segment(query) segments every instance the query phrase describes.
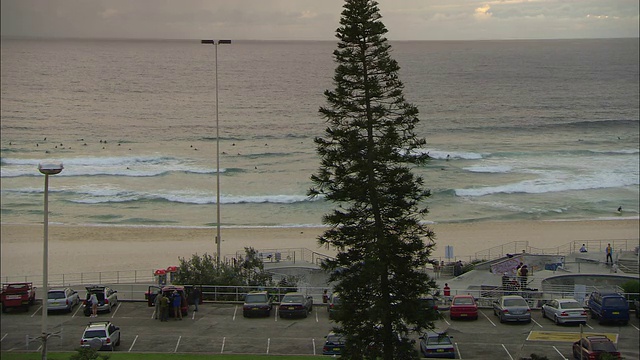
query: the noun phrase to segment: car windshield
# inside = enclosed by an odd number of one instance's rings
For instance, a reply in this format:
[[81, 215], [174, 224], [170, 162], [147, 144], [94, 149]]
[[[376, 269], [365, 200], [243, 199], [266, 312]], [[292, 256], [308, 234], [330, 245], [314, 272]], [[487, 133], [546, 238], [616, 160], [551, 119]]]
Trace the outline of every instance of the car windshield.
[[613, 352], [617, 351], [615, 347], [612, 342], [599, 341], [597, 342], [592, 342], [592, 347], [594, 351]]
[[623, 298], [615, 297], [611, 297], [613, 298], [605, 298], [603, 302], [603, 306], [607, 306], [624, 307], [626, 304], [626, 300]]
[[247, 303], [266, 303], [267, 301], [267, 296], [264, 294], [250, 294], [246, 296], [245, 301]]
[[105, 330], [88, 330], [86, 331], [85, 332], [83, 338], [87, 339], [94, 338], [101, 338], [106, 337], [106, 333]]
[[428, 337], [428, 344], [430, 345], [434, 345], [436, 344], [441, 345], [445, 345], [452, 344], [452, 343], [449, 337], [444, 335], [441, 336], [435, 335]]
[[291, 296], [285, 296], [282, 301], [282, 303], [301, 303], [304, 301], [304, 297], [301, 295], [295, 295]]
[[338, 344], [344, 344], [343, 336], [341, 335], [328, 335], [326, 341], [327, 343]]
[[65, 296], [64, 292], [49, 292], [48, 295], [48, 299], [64, 299], [65, 297]]
[[582, 309], [582, 306], [577, 302], [563, 302], [565, 303], [560, 303], [560, 308], [565, 309]]
[[473, 299], [471, 298], [464, 297], [462, 298], [456, 298], [453, 300], [453, 304], [456, 305], [473, 305]]
[[523, 299], [505, 299], [504, 302], [504, 306], [507, 307], [524, 307], [528, 306], [526, 301]]

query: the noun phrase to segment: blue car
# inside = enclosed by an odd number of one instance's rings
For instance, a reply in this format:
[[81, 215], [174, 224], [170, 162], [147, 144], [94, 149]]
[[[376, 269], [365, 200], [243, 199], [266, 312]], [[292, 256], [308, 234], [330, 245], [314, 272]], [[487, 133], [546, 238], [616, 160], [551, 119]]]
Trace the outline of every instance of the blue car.
[[345, 341], [343, 335], [332, 332], [325, 336], [326, 340], [322, 350], [323, 355], [341, 355], [343, 351], [345, 345]]

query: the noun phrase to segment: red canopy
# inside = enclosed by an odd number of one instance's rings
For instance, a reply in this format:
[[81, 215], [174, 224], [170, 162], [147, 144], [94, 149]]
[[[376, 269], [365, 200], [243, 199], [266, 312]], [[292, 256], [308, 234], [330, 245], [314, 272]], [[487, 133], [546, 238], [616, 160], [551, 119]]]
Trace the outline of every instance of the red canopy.
[[176, 272], [178, 271], [178, 267], [176, 266], [170, 266], [165, 270], [168, 272]]
[[166, 273], [167, 272], [163, 269], [157, 269], [156, 271], [155, 269], [154, 275], [165, 275]]

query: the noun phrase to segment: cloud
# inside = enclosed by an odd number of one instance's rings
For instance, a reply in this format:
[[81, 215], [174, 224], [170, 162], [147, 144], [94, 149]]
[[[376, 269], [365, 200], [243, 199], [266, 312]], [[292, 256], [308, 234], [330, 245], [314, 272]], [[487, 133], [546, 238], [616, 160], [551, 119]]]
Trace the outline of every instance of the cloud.
[[490, 11], [490, 5], [486, 4], [485, 4], [484, 5], [475, 9], [474, 13], [474, 17], [479, 20], [485, 20], [491, 18], [492, 14]]

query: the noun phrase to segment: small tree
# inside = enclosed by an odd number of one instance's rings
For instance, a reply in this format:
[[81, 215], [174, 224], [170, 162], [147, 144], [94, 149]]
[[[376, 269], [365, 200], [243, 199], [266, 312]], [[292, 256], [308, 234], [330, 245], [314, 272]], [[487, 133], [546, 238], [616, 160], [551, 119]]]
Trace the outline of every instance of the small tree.
[[92, 348], [87, 348], [81, 347], [75, 350], [77, 350], [76, 354], [71, 355], [70, 360], [107, 360], [111, 357], [108, 355], [104, 355], [98, 354], [97, 350]]
[[334, 77], [335, 90], [324, 91], [328, 106], [319, 108], [328, 125], [324, 137], [316, 138], [317, 151], [321, 158], [321, 167], [312, 177], [314, 187], [307, 193], [312, 197], [321, 196], [336, 204], [336, 209], [323, 217], [323, 222], [331, 227], [318, 239], [320, 244], [334, 247], [338, 252], [335, 260], [328, 260], [324, 265], [330, 272], [330, 281], [337, 281], [335, 288], [340, 294], [343, 306], [338, 328], [346, 337], [345, 358], [357, 359], [364, 358], [405, 359], [418, 357], [413, 340], [408, 339], [409, 332], [433, 327], [432, 319], [420, 310], [420, 298], [436, 286], [424, 271], [434, 244], [434, 234], [421, 220], [428, 211], [422, 202], [431, 194], [423, 187], [423, 179], [412, 174], [412, 167], [426, 162], [429, 156], [417, 150], [426, 143], [414, 134], [418, 111], [416, 107], [406, 102], [403, 95], [403, 85], [398, 76], [399, 66], [389, 53], [391, 47], [384, 36], [387, 31], [381, 19], [376, 2], [371, 0], [346, 0], [337, 32], [338, 47], [333, 53], [337, 64]]

